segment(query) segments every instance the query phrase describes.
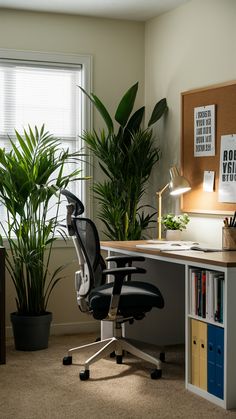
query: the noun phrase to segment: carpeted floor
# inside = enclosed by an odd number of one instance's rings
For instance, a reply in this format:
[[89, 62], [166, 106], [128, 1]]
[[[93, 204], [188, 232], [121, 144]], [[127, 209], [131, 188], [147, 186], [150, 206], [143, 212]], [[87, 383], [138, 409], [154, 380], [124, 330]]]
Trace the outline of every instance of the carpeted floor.
[[[79, 379], [80, 363], [84, 360], [73, 356], [73, 366], [62, 366], [62, 357], [67, 354], [67, 348], [94, 341], [94, 335], [85, 335], [81, 336], [55, 336], [50, 338], [49, 349], [33, 352], [27, 352], [15, 351], [11, 339], [7, 345], [7, 364], [0, 366], [0, 419], [12, 418], [17, 419], [78, 419], [123, 418], [127, 419], [162, 418], [212, 418], [236, 417], [236, 411], [226, 411], [185, 390], [184, 381], [184, 353], [183, 348], [169, 348], [166, 354], [166, 362], [163, 366], [163, 378], [159, 380], [151, 380], [149, 375], [150, 369], [149, 365], [130, 356], [126, 357], [123, 365], [117, 365], [112, 357], [97, 362], [91, 367], [90, 380], [83, 382]], [[149, 347], [150, 354], [155, 352], [154, 347]], [[90, 355], [87, 351], [86, 356]]]

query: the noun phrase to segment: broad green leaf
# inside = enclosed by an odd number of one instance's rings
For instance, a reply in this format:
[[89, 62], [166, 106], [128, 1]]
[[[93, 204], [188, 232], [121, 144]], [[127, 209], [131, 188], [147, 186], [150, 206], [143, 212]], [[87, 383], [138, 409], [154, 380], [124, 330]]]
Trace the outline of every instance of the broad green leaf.
[[103, 104], [96, 95], [92, 94], [91, 95], [93, 99], [93, 102], [97, 109], [99, 111], [107, 126], [109, 133], [112, 134], [114, 130], [113, 123], [111, 118], [107, 110]]
[[144, 106], [139, 109], [133, 114], [128, 122], [127, 127], [126, 125], [125, 131], [135, 132], [139, 130], [143, 117], [145, 109], [145, 107]]
[[92, 93], [91, 92], [91, 96], [80, 86], [79, 85], [80, 90], [87, 96], [94, 105], [101, 115], [103, 119], [107, 126], [109, 133], [111, 133], [114, 131], [113, 122], [111, 117], [107, 110], [103, 104], [97, 96]]
[[159, 120], [162, 116], [167, 110], [168, 109], [167, 102], [165, 98], [163, 98], [156, 104], [154, 108], [150, 119], [148, 123], [148, 127], [152, 125]]
[[117, 108], [115, 115], [115, 119], [120, 125], [124, 127], [126, 124], [128, 120], [133, 109], [138, 89], [138, 82], [132, 86], [125, 94], [121, 100]]

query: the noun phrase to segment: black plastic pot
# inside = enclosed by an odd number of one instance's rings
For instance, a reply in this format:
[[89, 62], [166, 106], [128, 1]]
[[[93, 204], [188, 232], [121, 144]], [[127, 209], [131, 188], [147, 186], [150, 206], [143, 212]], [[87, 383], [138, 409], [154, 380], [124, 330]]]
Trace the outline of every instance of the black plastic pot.
[[46, 312], [45, 314], [38, 316], [26, 316], [20, 315], [16, 312], [10, 314], [11, 319], [16, 350], [29, 351], [33, 351], [47, 348], [49, 339], [50, 331], [50, 327], [52, 319], [52, 312]]

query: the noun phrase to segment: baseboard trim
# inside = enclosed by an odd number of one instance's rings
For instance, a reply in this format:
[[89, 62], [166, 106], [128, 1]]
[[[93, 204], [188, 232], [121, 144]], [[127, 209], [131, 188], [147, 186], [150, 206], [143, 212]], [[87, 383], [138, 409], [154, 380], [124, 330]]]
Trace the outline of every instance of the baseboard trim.
[[68, 323], [64, 323], [52, 324], [51, 326], [51, 330], [50, 334], [53, 335], [60, 335], [71, 334], [86, 333], [99, 332], [100, 334], [100, 322], [92, 321], [88, 322]]
[[[90, 333], [96, 333], [100, 334], [100, 322], [95, 321], [92, 321], [88, 322], [66, 323], [52, 323], [50, 331], [50, 335], [67, 335], [71, 334]], [[7, 325], [6, 330], [6, 337], [8, 338], [13, 336], [12, 327]]]

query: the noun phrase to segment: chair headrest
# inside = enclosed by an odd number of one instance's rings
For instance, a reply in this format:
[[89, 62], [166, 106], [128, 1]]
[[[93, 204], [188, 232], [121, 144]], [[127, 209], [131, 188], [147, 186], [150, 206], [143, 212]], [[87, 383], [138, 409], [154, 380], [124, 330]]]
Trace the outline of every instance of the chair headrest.
[[81, 215], [84, 211], [84, 206], [82, 202], [72, 193], [69, 191], [65, 189], [61, 189], [61, 194], [65, 196], [67, 199], [68, 203], [73, 205], [73, 208], [72, 215], [76, 217], [76, 216]]

